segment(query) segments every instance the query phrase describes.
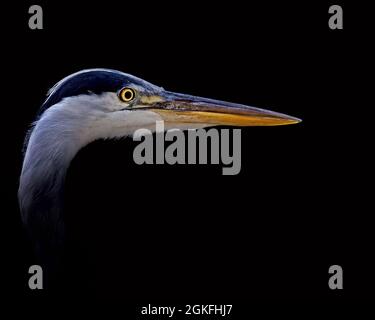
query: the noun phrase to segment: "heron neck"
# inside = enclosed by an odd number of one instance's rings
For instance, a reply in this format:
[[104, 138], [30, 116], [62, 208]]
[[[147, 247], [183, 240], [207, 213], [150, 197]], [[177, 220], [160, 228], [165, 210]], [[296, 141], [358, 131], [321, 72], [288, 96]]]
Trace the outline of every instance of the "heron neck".
[[[84, 121], [77, 119], [72, 121], [71, 114], [68, 113], [54, 112], [56, 110], [48, 110], [40, 119], [36, 124], [31, 134], [29, 139], [21, 173], [19, 191], [19, 201], [23, 220], [28, 225], [37, 225], [42, 221], [54, 224], [61, 223], [61, 213], [63, 202], [63, 193], [65, 177], [71, 161], [82, 146], [87, 143], [81, 139]], [[65, 121], [64, 117], [70, 117], [70, 121]], [[69, 122], [69, 126], [65, 125]]]

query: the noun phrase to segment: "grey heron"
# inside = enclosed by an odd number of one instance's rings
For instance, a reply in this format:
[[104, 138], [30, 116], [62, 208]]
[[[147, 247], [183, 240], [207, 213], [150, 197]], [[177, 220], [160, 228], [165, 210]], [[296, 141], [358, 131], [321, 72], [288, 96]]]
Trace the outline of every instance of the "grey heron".
[[25, 141], [25, 151], [18, 193], [22, 219], [35, 243], [38, 254], [43, 257], [42, 264], [58, 265], [56, 257], [64, 244], [64, 217], [62, 213], [64, 181], [70, 163], [80, 149], [97, 139], [117, 138], [131, 135], [137, 128], [146, 128], [152, 131], [155, 127], [155, 121], [164, 120], [165, 130], [174, 128], [183, 129], [194, 129], [219, 125], [238, 126], [264, 126], [283, 125], [297, 123], [299, 119], [279, 113], [253, 107], [183, 94], [170, 92], [134, 76], [114, 70], [104, 69], [91, 69], [78, 72], [68, 76], [52, 87]]

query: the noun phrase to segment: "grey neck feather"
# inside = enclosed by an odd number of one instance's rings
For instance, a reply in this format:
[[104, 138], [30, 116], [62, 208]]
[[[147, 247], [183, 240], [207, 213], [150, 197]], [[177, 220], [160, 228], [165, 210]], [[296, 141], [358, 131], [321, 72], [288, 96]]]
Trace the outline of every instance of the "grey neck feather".
[[63, 241], [64, 227], [61, 214], [63, 202], [63, 187], [66, 174], [71, 161], [82, 146], [88, 143], [85, 133], [83, 132], [88, 126], [89, 118], [85, 112], [75, 112], [70, 108], [66, 104], [53, 106], [44, 113], [35, 125], [29, 138], [22, 169], [18, 194], [22, 218], [24, 223], [32, 233], [32, 237], [38, 242], [55, 244]]

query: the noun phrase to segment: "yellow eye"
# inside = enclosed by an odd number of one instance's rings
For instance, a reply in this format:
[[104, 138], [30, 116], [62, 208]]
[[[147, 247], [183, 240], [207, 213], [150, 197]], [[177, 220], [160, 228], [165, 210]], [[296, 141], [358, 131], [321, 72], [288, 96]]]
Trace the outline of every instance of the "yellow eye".
[[132, 101], [135, 97], [135, 95], [136, 95], [134, 90], [130, 88], [123, 88], [119, 93], [119, 98], [124, 102], [128, 102]]

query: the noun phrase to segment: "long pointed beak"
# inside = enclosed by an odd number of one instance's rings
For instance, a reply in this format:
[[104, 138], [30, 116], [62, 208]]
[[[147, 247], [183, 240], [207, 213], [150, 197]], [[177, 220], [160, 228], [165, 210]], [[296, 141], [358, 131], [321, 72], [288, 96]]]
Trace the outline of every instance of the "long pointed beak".
[[161, 117], [167, 121], [189, 124], [206, 124], [212, 126], [217, 125], [240, 126], [270, 126], [294, 124], [302, 121], [300, 119], [284, 114], [249, 106], [194, 96], [165, 91], [148, 107], [162, 116]]

